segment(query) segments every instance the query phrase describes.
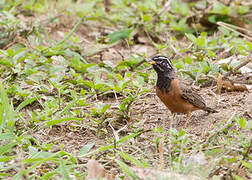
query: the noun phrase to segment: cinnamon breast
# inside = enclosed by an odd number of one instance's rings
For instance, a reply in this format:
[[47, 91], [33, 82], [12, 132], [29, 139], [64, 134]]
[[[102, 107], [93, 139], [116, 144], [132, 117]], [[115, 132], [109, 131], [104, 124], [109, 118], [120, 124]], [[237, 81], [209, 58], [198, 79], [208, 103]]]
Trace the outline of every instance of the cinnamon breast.
[[169, 91], [161, 91], [156, 85], [156, 93], [157, 95], [160, 99], [172, 113], [187, 113], [196, 110], [200, 109], [199, 108], [184, 100], [181, 95], [181, 90], [179, 84], [179, 80], [177, 79], [173, 79], [170, 84], [170, 86]]

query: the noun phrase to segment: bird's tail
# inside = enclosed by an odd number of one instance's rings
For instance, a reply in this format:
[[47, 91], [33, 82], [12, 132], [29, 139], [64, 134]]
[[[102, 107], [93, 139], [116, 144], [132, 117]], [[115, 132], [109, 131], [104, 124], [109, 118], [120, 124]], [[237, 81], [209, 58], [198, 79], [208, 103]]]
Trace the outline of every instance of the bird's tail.
[[205, 107], [205, 109], [203, 109], [209, 113], [215, 113], [219, 112], [209, 107]]

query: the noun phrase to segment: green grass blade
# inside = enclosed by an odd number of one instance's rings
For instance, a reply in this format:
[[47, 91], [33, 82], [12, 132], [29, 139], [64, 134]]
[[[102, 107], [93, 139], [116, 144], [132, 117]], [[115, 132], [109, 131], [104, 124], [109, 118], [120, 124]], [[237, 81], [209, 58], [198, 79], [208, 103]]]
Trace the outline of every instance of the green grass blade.
[[4, 180], [7, 176], [11, 176], [10, 177], [14, 175], [7, 173], [0, 173], [0, 180], [2, 176], [3, 177], [5, 177]]
[[24, 101], [20, 104], [18, 106], [16, 109], [16, 112], [20, 111], [20, 110], [29, 104], [30, 104], [40, 98], [42, 97], [40, 96], [32, 98], [31, 98]]
[[79, 99], [74, 98], [61, 112], [58, 114], [63, 114], [67, 112], [70, 112], [68, 111], [72, 108], [71, 107], [75, 105], [78, 100]]
[[122, 158], [129, 161], [135, 165], [135, 166], [140, 167], [144, 167], [144, 166], [140, 161], [128, 154], [123, 152], [119, 152], [117, 151]]
[[1, 95], [0, 108], [0, 125], [1, 129], [5, 129], [6, 128], [10, 130], [12, 133], [14, 130], [15, 117], [14, 119], [15, 113], [12, 105], [10, 105], [7, 94], [1, 82], [0, 83], [0, 91]]
[[0, 162], [4, 162], [9, 161], [15, 158], [15, 156], [0, 156]]
[[2, 133], [4, 134], [0, 134], [0, 140], [10, 140], [15, 138], [16, 137], [12, 134], [6, 133]]
[[117, 144], [119, 144], [127, 141], [132, 138], [136, 137], [141, 133], [139, 132], [135, 133], [133, 133], [127, 136], [125, 136], [121, 138], [117, 141]]
[[85, 154], [85, 155], [82, 156], [85, 157], [83, 156], [87, 157], [85, 156], [90, 156], [90, 155], [102, 152], [106, 151], [110, 149], [113, 149], [114, 147], [114, 145], [109, 145], [105, 146], [102, 146], [95, 150]]
[[78, 20], [75, 24], [71, 31], [66, 35], [68, 36], [64, 36], [66, 37], [57, 44], [58, 45], [60, 45], [66, 42], [72, 35], [77, 29], [77, 27], [81, 24], [84, 19], [85, 18], [82, 18]]
[[57, 170], [53, 170], [55, 171], [51, 171], [47, 173], [46, 172], [42, 178], [42, 180], [45, 180], [52, 179], [52, 176], [57, 174]]
[[115, 160], [116, 162], [120, 167], [124, 173], [135, 180], [141, 179], [133, 172], [133, 171], [130, 167], [121, 161], [119, 160]]
[[81, 121], [86, 119], [83, 119], [74, 117], [70, 118], [66, 118], [53, 120], [49, 121], [45, 124], [47, 124], [47, 126], [51, 126], [61, 123], [61, 122], [74, 120]]
[[64, 160], [60, 160], [60, 162], [59, 171], [63, 178], [63, 180], [71, 180], [70, 176], [69, 175], [68, 171], [63, 161]]
[[84, 146], [83, 146], [79, 152], [78, 158], [79, 157], [85, 156], [86, 152], [87, 154], [89, 150], [93, 147], [95, 143], [92, 143], [88, 144]]
[[9, 143], [9, 144], [2, 146], [0, 146], [0, 156], [9, 151], [10, 149], [11, 151], [11, 148], [15, 145], [17, 144], [15, 143]]

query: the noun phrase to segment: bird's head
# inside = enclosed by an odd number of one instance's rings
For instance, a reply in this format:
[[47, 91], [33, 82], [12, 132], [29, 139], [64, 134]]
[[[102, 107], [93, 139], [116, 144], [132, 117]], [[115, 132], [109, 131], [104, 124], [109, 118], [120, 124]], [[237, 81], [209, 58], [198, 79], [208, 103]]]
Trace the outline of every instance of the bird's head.
[[171, 62], [167, 57], [163, 56], [155, 56], [151, 58], [150, 64], [152, 64], [155, 71], [159, 74], [163, 74], [168, 73], [174, 70], [172, 66]]

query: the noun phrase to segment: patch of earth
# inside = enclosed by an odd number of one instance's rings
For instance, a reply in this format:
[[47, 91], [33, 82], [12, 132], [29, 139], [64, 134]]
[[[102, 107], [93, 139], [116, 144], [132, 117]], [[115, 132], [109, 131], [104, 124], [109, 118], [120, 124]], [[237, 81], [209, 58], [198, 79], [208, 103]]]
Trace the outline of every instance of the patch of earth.
[[[247, 105], [248, 98], [251, 98], [251, 92], [240, 92], [224, 93], [220, 95], [216, 95], [211, 87], [200, 90], [200, 93], [204, 98], [208, 106], [213, 108], [219, 112], [217, 113], [208, 113], [201, 110], [195, 111], [192, 114], [190, 121], [186, 130], [188, 134], [192, 134], [204, 137], [211, 131], [223, 124], [228, 120], [236, 115], [240, 117], [244, 117], [248, 120], [249, 116], [246, 112], [250, 111], [250, 106]], [[131, 127], [141, 127], [147, 131], [153, 128], [159, 128], [157, 127], [162, 126], [165, 121], [166, 129], [170, 129], [168, 124], [172, 122], [174, 128], [178, 130], [182, 129], [186, 119], [186, 115], [176, 115], [172, 121], [172, 115], [155, 94], [154, 90], [152, 93], [147, 93], [139, 99], [139, 101], [132, 106], [131, 121], [130, 126], [126, 131], [121, 133], [124, 135], [135, 130], [130, 128]], [[95, 149], [107, 141], [104, 139], [113, 137], [112, 131], [107, 130], [106, 138], [98, 138], [98, 135], [90, 129], [77, 127], [71, 129], [71, 125], [64, 124], [66, 125], [57, 125], [52, 127], [52, 128], [37, 132], [34, 136], [38, 138], [39, 141], [48, 143], [52, 142], [58, 144], [55, 148], [59, 149], [60, 144], [64, 144], [63, 150], [77, 155], [79, 151], [84, 145], [95, 142], [94, 150]], [[111, 101], [110, 104], [115, 105], [119, 102]]]
[[[190, 121], [186, 130], [188, 134], [196, 135], [204, 138], [210, 131], [214, 130], [216, 126], [224, 125], [225, 121], [236, 115], [250, 119], [252, 118], [247, 112], [251, 113], [251, 92], [231, 92], [218, 95], [215, 94], [215, 88], [211, 87], [201, 89], [200, 93], [205, 100], [208, 106], [216, 109], [219, 113], [209, 114], [200, 110], [193, 112]], [[73, 128], [73, 122], [69, 122], [56, 125], [50, 128], [46, 128], [35, 133], [34, 136], [38, 141], [48, 143], [53, 142], [55, 145], [51, 151], [56, 152], [62, 149], [65, 151], [77, 156], [80, 150], [84, 145], [95, 142], [94, 149], [106, 144], [106, 138], [110, 138], [114, 136], [111, 130], [107, 130], [105, 137], [99, 138], [95, 131], [90, 129], [85, 126], [77, 125]], [[185, 115], [178, 115], [172, 120], [172, 115], [158, 98], [154, 91], [145, 94], [132, 106], [130, 126], [127, 130], [121, 133], [121, 136], [134, 131], [134, 127], [140, 127], [146, 130], [154, 129], [165, 124], [167, 129], [169, 128], [168, 124], [172, 122], [174, 128], [179, 130], [182, 129], [185, 122]], [[95, 52], [104, 48], [106, 49], [101, 51], [97, 55], [100, 61], [108, 62], [115, 64], [133, 54], [140, 53], [145, 53], [148, 57], [153, 55], [156, 53], [155, 48], [149, 45], [139, 44], [127, 48], [122, 42], [112, 47], [103, 46], [94, 48], [97, 37], [104, 33], [103, 29], [99, 27], [101, 23], [91, 25], [82, 24], [74, 34], [79, 36], [82, 45], [85, 52], [87, 52], [91, 49]], [[73, 18], [66, 22], [64, 17], [61, 17], [58, 24], [53, 27], [50, 27], [50, 35], [52, 39], [59, 41], [63, 39], [67, 33], [69, 33], [72, 27]], [[147, 132], [138, 137], [140, 145], [144, 145], [139, 147], [145, 152], [148, 150], [150, 157], [156, 158], [158, 155], [151, 145], [152, 142], [148, 142], [146, 137], [149, 136], [151, 138], [153, 134]], [[110, 99], [110, 104], [115, 106], [119, 103], [114, 99]], [[183, 42], [183, 46], [188, 46], [183, 40], [177, 42]], [[81, 159], [86, 163], [87, 159]], [[105, 104], [107, 101], [103, 100]], [[152, 161], [149, 157], [148, 160]], [[68, 24], [67, 26], [63, 24]]]

